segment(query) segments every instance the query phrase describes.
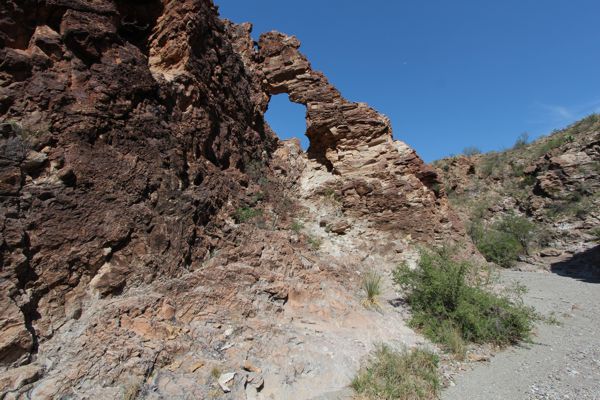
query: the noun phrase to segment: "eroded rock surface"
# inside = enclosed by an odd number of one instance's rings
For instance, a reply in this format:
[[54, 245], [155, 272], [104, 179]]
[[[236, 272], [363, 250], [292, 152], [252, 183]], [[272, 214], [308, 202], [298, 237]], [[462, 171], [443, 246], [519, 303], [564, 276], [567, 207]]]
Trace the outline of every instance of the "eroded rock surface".
[[216, 242], [206, 230], [225, 201], [243, 190], [244, 179], [240, 171], [249, 160], [260, 159], [274, 149], [275, 138], [263, 128], [262, 117], [252, 102], [250, 81], [239, 58], [225, 38], [224, 29], [210, 1], [132, 3], [125, 1], [61, 1], [15, 2], [2, 2], [0, 32], [0, 109], [2, 116], [0, 146], [2, 211], [0, 218], [2, 253], [2, 338], [0, 361], [7, 367], [23, 361], [81, 308], [81, 303], [94, 297], [120, 293], [125, 286], [148, 283], [159, 277], [177, 276], [199, 264]]

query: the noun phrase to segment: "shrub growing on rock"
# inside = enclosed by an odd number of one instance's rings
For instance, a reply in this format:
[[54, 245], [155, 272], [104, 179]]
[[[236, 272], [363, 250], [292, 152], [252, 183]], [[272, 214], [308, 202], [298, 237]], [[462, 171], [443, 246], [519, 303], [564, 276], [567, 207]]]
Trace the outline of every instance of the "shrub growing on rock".
[[237, 209], [234, 215], [234, 218], [237, 223], [244, 223], [251, 220], [252, 219], [261, 215], [262, 215], [262, 210], [256, 209], [249, 207], [242, 207]]

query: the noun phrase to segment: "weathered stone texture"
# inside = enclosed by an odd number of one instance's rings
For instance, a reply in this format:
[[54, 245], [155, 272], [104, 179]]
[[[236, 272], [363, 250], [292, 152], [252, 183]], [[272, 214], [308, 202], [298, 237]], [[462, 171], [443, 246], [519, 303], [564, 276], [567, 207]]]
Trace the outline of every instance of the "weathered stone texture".
[[240, 172], [246, 163], [270, 153], [276, 140], [265, 128], [262, 117], [252, 101], [252, 85], [241, 61], [226, 39], [224, 27], [210, 1], [133, 2], [100, 0], [94, 1], [4, 1], [0, 7], [0, 107], [2, 135], [0, 139], [0, 225], [3, 332], [0, 347], [0, 362], [9, 365], [50, 337], [65, 320], [66, 302], [86, 298], [88, 282], [102, 296], [120, 291], [126, 284], [149, 282], [159, 276], [175, 276], [199, 263], [214, 244], [204, 231], [226, 200], [240, 191]]

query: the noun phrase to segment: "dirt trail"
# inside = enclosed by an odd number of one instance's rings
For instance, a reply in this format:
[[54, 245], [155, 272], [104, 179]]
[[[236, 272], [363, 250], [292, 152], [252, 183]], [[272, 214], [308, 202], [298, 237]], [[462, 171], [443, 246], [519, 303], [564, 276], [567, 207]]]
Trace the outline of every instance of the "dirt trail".
[[523, 300], [545, 316], [554, 313], [561, 324], [555, 325], [542, 323], [538, 324], [533, 342], [501, 352], [488, 363], [480, 364], [456, 377], [455, 385], [442, 393], [442, 400], [556, 400], [560, 399], [587, 400], [600, 400], [600, 280], [597, 275], [600, 267], [593, 256], [583, 270], [580, 263], [566, 262], [555, 264], [551, 271], [534, 272], [504, 271], [501, 278], [507, 282], [519, 282], [529, 289]]

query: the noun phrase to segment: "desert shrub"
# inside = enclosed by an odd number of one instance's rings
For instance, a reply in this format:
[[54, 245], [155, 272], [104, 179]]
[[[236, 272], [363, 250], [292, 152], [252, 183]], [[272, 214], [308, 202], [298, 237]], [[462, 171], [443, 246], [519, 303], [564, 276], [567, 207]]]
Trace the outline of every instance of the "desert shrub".
[[295, 220], [292, 222], [291, 229], [292, 231], [297, 234], [304, 228], [304, 224], [300, 221], [299, 220]]
[[485, 178], [492, 176], [495, 173], [502, 169], [503, 157], [498, 153], [488, 153], [482, 162], [480, 170], [482, 176]]
[[249, 207], [240, 207], [235, 211], [234, 218], [237, 223], [242, 223], [247, 222], [258, 216], [262, 215], [262, 210], [256, 209]]
[[580, 219], [585, 219], [589, 212], [593, 209], [594, 201], [594, 197], [577, 191], [569, 194], [568, 198], [561, 200], [556, 200], [546, 207], [545, 212], [547, 218], [554, 220], [564, 216], [573, 216]]
[[317, 237], [309, 236], [308, 238], [308, 242], [311, 248], [316, 251], [319, 250], [322, 244], [322, 240], [321, 239]]
[[536, 230], [535, 225], [530, 221], [527, 218], [513, 214], [508, 214], [494, 225], [496, 230], [508, 234], [518, 241], [526, 253], [529, 251], [530, 244], [533, 240]]
[[492, 229], [485, 229], [480, 239], [477, 241], [476, 246], [483, 256], [489, 261], [506, 268], [511, 267], [521, 254], [525, 251], [516, 238], [510, 234]]
[[436, 342], [449, 346], [447, 335], [448, 329], [457, 329], [463, 340], [479, 343], [492, 343], [498, 345], [512, 344], [528, 338], [532, 328], [533, 314], [531, 310], [504, 297], [487, 291], [481, 286], [469, 284], [467, 279], [472, 267], [467, 261], [455, 259], [453, 251], [444, 248], [436, 251], [422, 251], [418, 268], [413, 270], [403, 266], [397, 268], [394, 273], [394, 281], [407, 290], [407, 300], [412, 310], [411, 325], [422, 330], [427, 337]]
[[512, 171], [512, 175], [515, 177], [520, 177], [524, 176], [524, 168], [523, 164], [516, 163], [512, 163], [510, 164]]
[[374, 271], [366, 272], [361, 285], [366, 297], [363, 301], [363, 305], [368, 308], [373, 307], [378, 307], [379, 305], [378, 298], [381, 293], [381, 276]]
[[590, 130], [596, 128], [600, 125], [600, 114], [592, 114], [575, 123], [566, 129], [566, 133], [570, 136], [579, 134]]
[[211, 377], [216, 380], [221, 376], [222, 372], [220, 368], [214, 365], [210, 372]]
[[358, 395], [365, 399], [374, 400], [424, 400], [437, 399], [441, 387], [438, 372], [439, 359], [436, 355], [428, 351], [419, 349], [396, 351], [385, 345], [379, 345], [373, 353], [367, 365], [361, 369], [350, 385]]
[[570, 143], [574, 141], [574, 138], [571, 134], [557, 134], [552, 136], [538, 146], [534, 154], [538, 157], [542, 156], [551, 151], [567, 143]]
[[489, 227], [485, 227], [482, 222], [482, 217], [478, 214], [472, 218], [472, 222], [467, 227], [467, 231], [476, 246], [480, 252], [487, 260], [505, 268], [511, 267], [520, 255], [528, 253], [533, 242], [538, 232], [538, 230], [534, 223], [523, 217], [513, 214], [507, 215]]
[[463, 154], [466, 156], [472, 156], [476, 155], [481, 154], [481, 150], [478, 148], [474, 146], [469, 146], [463, 149]]
[[442, 346], [445, 351], [451, 353], [459, 360], [463, 360], [466, 355], [466, 343], [463, 337], [461, 330], [454, 325], [451, 321], [447, 320], [442, 322], [438, 330], [436, 335], [438, 343]]
[[547, 227], [541, 227], [536, 230], [535, 241], [536, 245], [540, 246], [541, 247], [545, 247], [549, 246], [552, 242], [554, 238], [554, 232], [550, 229]]
[[527, 132], [525, 132], [518, 136], [513, 146], [513, 149], [517, 150], [523, 148], [528, 144], [529, 140], [529, 136]]

